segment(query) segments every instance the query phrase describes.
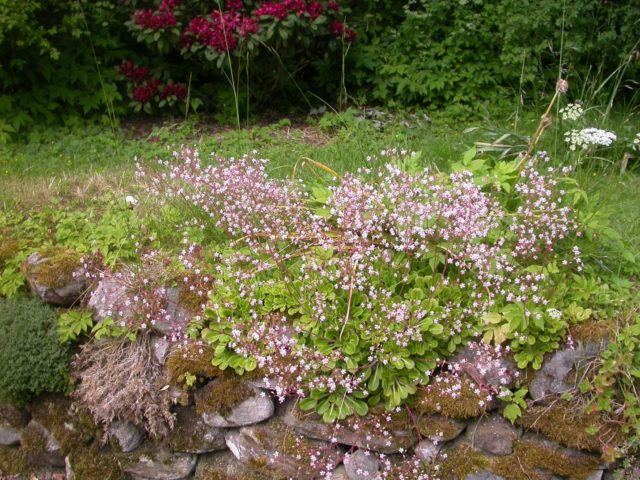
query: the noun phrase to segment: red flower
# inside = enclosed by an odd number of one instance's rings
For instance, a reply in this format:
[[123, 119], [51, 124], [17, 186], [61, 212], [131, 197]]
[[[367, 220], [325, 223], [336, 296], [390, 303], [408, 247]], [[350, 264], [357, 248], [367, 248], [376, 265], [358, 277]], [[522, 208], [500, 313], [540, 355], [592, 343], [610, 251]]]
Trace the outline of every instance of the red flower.
[[165, 85], [160, 92], [160, 96], [163, 100], [169, 97], [174, 96], [179, 99], [185, 98], [187, 92], [186, 85], [183, 83], [174, 84], [170, 83]]
[[156, 30], [169, 27], [175, 26], [177, 22], [175, 15], [172, 11], [168, 10], [158, 11], [154, 11], [150, 9], [145, 10], [139, 10], [134, 12], [133, 17], [133, 22], [137, 25], [144, 28], [148, 28]]
[[345, 26], [345, 24], [336, 20], [334, 20], [330, 25], [330, 29], [336, 38], [344, 38], [345, 42], [352, 43], [356, 40], [356, 32], [353, 30]]
[[243, 7], [243, 1], [241, 0], [227, 0], [226, 5], [228, 10], [235, 11], [242, 11]]
[[172, 10], [176, 8], [181, 2], [181, 0], [162, 0], [162, 1], [159, 7], [159, 10]]
[[239, 35], [244, 38], [251, 34], [255, 34], [258, 33], [260, 25], [257, 19], [253, 18], [243, 17], [241, 25], [239, 31]]
[[328, 2], [328, 10], [331, 10], [337, 12], [340, 10], [340, 5], [334, 0], [332, 0]]
[[316, 1], [309, 3], [306, 8], [308, 14], [311, 19], [315, 19], [319, 16], [324, 12], [324, 8], [320, 2]]
[[278, 19], [283, 20], [288, 16], [289, 12], [287, 7], [284, 2], [278, 3], [265, 2], [259, 7], [255, 10], [254, 15], [257, 17], [271, 16]]

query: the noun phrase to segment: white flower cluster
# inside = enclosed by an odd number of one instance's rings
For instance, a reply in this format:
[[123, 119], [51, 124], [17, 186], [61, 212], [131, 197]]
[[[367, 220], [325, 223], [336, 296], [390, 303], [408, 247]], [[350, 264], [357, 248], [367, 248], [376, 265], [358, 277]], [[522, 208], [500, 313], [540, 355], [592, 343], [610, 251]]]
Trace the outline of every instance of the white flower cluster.
[[570, 150], [574, 151], [579, 147], [585, 150], [594, 145], [609, 146], [618, 138], [615, 133], [596, 128], [585, 128], [587, 129], [577, 130], [575, 129], [565, 132], [565, 142], [569, 143]]
[[639, 150], [640, 152], [640, 132], [638, 132], [635, 137], [633, 141], [633, 149], [635, 150]]
[[561, 109], [559, 112], [561, 115], [563, 120], [569, 120], [574, 121], [580, 118], [584, 113], [584, 109], [580, 103], [572, 103]]

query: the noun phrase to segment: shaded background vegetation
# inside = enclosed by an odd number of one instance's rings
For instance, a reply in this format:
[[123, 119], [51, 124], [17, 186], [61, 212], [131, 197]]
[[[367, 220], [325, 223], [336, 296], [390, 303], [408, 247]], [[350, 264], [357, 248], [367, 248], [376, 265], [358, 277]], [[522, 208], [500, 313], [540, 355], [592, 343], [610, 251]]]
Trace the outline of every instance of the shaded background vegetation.
[[[387, 0], [343, 1], [341, 17], [356, 30], [357, 38], [353, 44], [322, 41], [302, 42], [296, 37], [285, 38], [272, 49], [257, 52], [249, 68], [235, 80], [243, 120], [276, 108], [279, 112], [306, 111], [325, 102], [336, 107], [346, 94], [351, 104], [375, 104], [399, 109], [424, 108], [433, 110], [445, 107], [453, 113], [474, 113], [485, 107], [512, 107], [516, 102], [535, 104], [561, 74], [583, 86], [582, 98], [635, 105], [638, 99], [636, 80], [640, 71], [640, 1], [579, 0], [568, 2], [545, 0], [413, 0], [406, 2]], [[0, 0], [0, 139], [9, 140], [35, 123], [80, 123], [86, 119], [101, 120], [112, 125], [132, 111], [125, 84], [117, 68], [125, 59], [148, 67], [159, 76], [190, 84], [190, 97], [197, 98], [201, 113], [213, 115], [219, 121], [230, 121], [236, 116], [232, 89], [223, 69], [201, 57], [180, 55], [179, 47], [158, 49], [152, 42], [138, 42], [134, 33], [125, 24], [136, 10], [146, 8], [157, 9], [160, 1], [122, 0], [23, 0], [18, 5], [12, 0]], [[203, 13], [219, 7], [217, 1], [185, 0], [182, 7]], [[184, 116], [184, 104], [169, 113]], [[262, 2], [244, 2], [248, 11]]]

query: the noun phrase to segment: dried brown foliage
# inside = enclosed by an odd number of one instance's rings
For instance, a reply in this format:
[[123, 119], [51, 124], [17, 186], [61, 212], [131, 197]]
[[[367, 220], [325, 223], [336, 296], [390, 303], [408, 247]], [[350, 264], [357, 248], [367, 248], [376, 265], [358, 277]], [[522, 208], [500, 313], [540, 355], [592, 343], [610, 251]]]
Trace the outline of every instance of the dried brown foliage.
[[149, 336], [143, 334], [134, 342], [122, 339], [86, 343], [72, 365], [74, 374], [81, 382], [74, 393], [75, 399], [89, 410], [97, 423], [101, 423], [106, 427], [115, 419], [131, 422], [144, 428], [153, 437], [159, 438], [165, 436], [173, 427], [175, 419], [170, 410], [171, 400], [164, 387], [166, 380], [161, 367], [154, 359]]

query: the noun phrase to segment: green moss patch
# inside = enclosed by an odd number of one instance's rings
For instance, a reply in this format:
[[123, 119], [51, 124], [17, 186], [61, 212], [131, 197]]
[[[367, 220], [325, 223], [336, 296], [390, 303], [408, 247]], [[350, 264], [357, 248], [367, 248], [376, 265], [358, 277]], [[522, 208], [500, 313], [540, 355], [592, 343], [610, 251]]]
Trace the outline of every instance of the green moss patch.
[[78, 253], [72, 250], [59, 247], [52, 247], [39, 252], [41, 259], [39, 263], [30, 267], [30, 273], [36, 282], [40, 285], [50, 288], [59, 288], [70, 282], [73, 278], [73, 272], [78, 269], [80, 257]]
[[234, 406], [252, 396], [255, 395], [255, 390], [245, 382], [237, 377], [233, 377], [225, 379], [220, 379], [209, 383], [195, 393], [195, 399], [196, 413], [200, 414], [207, 413], [216, 413], [222, 416], [226, 416], [231, 413]]
[[213, 353], [210, 347], [196, 343], [186, 345], [182, 345], [171, 352], [166, 362], [169, 383], [175, 386], [184, 387], [186, 384], [187, 374], [194, 375], [200, 380], [215, 378], [223, 375], [222, 371], [218, 368], [212, 365]]
[[484, 471], [491, 472], [502, 477], [506, 480], [548, 480], [551, 474], [568, 478], [572, 480], [586, 480], [590, 474], [600, 466], [599, 460], [595, 457], [565, 449], [559, 448], [550, 442], [543, 442], [530, 439], [516, 442], [513, 453], [507, 456], [497, 457], [486, 456], [475, 450], [468, 443], [464, 442], [447, 451], [447, 456], [440, 464], [441, 480], [453, 480], [465, 478], [468, 474]]
[[600, 412], [585, 412], [581, 406], [559, 401], [549, 407], [541, 406], [533, 406], [525, 411], [519, 422], [526, 428], [538, 432], [555, 441], [567, 446], [583, 450], [596, 451], [601, 451], [603, 444], [601, 439], [605, 439], [608, 445], [621, 445], [624, 441], [624, 436], [618, 424], [607, 420]]
[[476, 393], [477, 388], [473, 382], [465, 377], [455, 377], [451, 375], [447, 375], [445, 379], [433, 383], [424, 387], [420, 388], [414, 397], [415, 407], [416, 411], [423, 414], [434, 414], [438, 413], [446, 417], [461, 419], [475, 418], [483, 414], [486, 410], [485, 403], [482, 396]]

